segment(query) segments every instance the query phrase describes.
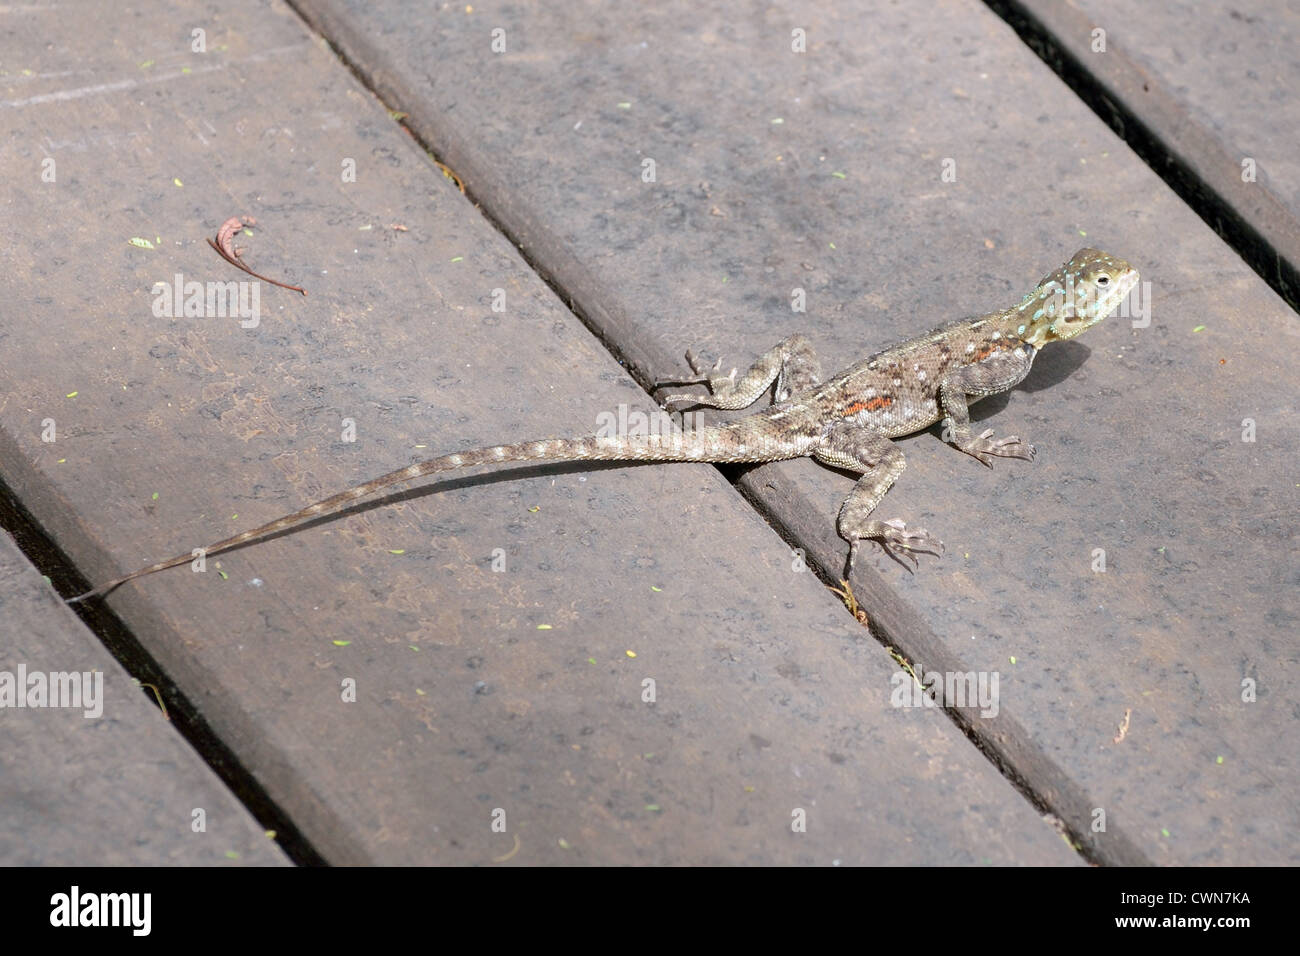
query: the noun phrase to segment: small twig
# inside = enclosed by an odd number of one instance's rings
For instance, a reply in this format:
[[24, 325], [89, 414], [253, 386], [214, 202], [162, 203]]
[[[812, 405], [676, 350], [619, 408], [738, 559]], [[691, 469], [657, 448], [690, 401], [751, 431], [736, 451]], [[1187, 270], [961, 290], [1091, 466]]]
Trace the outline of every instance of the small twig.
[[434, 158], [433, 162], [443, 173], [447, 177], [453, 180], [462, 194], [466, 193], [465, 186], [458, 176], [445, 164], [435, 159]]
[[207, 239], [208, 244], [225, 260], [249, 275], [277, 286], [301, 293], [304, 297], [308, 294], [303, 288], [278, 281], [257, 273], [245, 264], [240, 256], [241, 250], [234, 249], [233, 238], [244, 226], [256, 222], [250, 217], [244, 217], [243, 221], [238, 217], [231, 217], [222, 224], [218, 231], [215, 242], [212, 238]]
[[1113, 739], [1113, 743], [1117, 744], [1124, 741], [1128, 733], [1130, 726], [1131, 712], [1131, 708], [1126, 708], [1123, 719], [1119, 727], [1119, 733]]
[[866, 611], [859, 605], [848, 581], [843, 579], [840, 582], [842, 589], [831, 587], [827, 588], [842, 599], [850, 613], [864, 626], [869, 626], [869, 619]]
[[500, 863], [507, 862], [519, 852], [521, 846], [521, 842], [517, 833], [514, 833], [514, 846], [509, 852], [501, 856], [493, 858], [493, 862]]
[[157, 686], [151, 683], [140, 682], [137, 678], [136, 683], [140, 686], [152, 690], [165, 720], [170, 720], [165, 703]]

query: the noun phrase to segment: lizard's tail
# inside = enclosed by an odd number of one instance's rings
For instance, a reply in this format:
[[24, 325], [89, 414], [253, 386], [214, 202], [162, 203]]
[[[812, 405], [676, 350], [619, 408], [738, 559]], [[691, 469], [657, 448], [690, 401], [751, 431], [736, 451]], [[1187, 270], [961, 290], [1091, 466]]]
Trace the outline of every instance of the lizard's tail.
[[[209, 545], [202, 549], [204, 556], [215, 554], [268, 535], [285, 530], [387, 488], [419, 478], [477, 465], [524, 461], [567, 462], [584, 460], [748, 462], [769, 460], [769, 456], [757, 455], [722, 438], [727, 425], [690, 431], [629, 437], [590, 436], [577, 439], [551, 439], [488, 447], [449, 454], [405, 467], [317, 502], [289, 515]], [[132, 572], [67, 600], [70, 604], [105, 595], [122, 584], [153, 573], [183, 565], [195, 559], [194, 553], [186, 553]]]

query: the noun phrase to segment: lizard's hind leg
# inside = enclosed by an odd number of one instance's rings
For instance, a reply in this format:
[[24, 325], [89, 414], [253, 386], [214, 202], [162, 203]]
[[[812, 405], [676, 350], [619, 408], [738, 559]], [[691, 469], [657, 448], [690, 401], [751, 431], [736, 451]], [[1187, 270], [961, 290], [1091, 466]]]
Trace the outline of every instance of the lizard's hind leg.
[[872, 519], [870, 515], [905, 468], [905, 459], [900, 449], [884, 435], [852, 422], [842, 422], [834, 426], [812, 454], [815, 459], [826, 464], [863, 474], [842, 505], [837, 522], [838, 533], [851, 544], [846, 570], [851, 571], [858, 548], [864, 540], [876, 538], [889, 556], [897, 558], [896, 549], [917, 564], [913, 551], [922, 551], [937, 555], [943, 550], [942, 542], [924, 529], [908, 529], [903, 521]]
[[785, 339], [760, 357], [738, 381], [734, 367], [727, 375], [716, 374], [721, 366], [721, 359], [710, 368], [691, 351], [687, 351], [687, 361], [698, 378], [671, 384], [707, 384], [712, 395], [676, 394], [665, 397], [663, 405], [680, 402], [724, 409], [742, 409], [754, 404], [775, 381], [775, 402], [784, 401], [794, 394], [818, 384], [821, 378], [821, 366], [810, 341], [803, 334], [794, 334]]

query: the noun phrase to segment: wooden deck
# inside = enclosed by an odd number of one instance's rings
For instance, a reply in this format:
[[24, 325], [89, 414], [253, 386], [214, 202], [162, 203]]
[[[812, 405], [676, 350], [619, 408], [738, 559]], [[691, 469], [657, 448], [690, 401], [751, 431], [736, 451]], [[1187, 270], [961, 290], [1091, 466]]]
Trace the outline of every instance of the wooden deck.
[[[1074, 58], [1066, 84], [988, 6], [962, 0], [920, 24], [910, 6], [854, 0], [814, 13], [747, 4], [437, 6], [413, 22], [408, 4], [229, 0], [213, 22], [193, 2], [145, 0], [130, 18], [67, 34], [39, 9], [10, 14], [1, 45], [8, 233], [0, 279], [0, 489], [28, 557], [0, 538], [0, 672], [103, 672], [103, 716], [46, 708], [0, 709], [12, 747], [0, 755], [0, 863], [671, 864], [1295, 864], [1298, 786], [1296, 479], [1299, 322], [1283, 297], [1296, 259], [1294, 128], [1242, 113], [1179, 64], [1205, 40], [1110, 4], [1079, 4], [1072, 14], [1105, 26], [1112, 53]], [[978, 421], [1036, 443], [1039, 460], [984, 468], [927, 433], [902, 440], [910, 467], [881, 507], [944, 538], [948, 552], [911, 573], [866, 547], [851, 582], [870, 630], [831, 592], [846, 555], [833, 520], [852, 479], [804, 460], [739, 471], [708, 466], [536, 467], [452, 476], [387, 496], [297, 531], [125, 586], [77, 620], [29, 561], [65, 592], [206, 544], [413, 461], [482, 444], [591, 433], [605, 416], [654, 411], [653, 383], [683, 377], [687, 346], [739, 366], [796, 329], [811, 335], [828, 371], [936, 323], [1007, 305], [1084, 244], [1129, 258], [1145, 279], [1135, 311], [1045, 353], [1021, 388], [975, 406]], [[1204, 219], [1206, 208], [1162, 179], [1085, 102], [1088, 86], [1130, 90], [1136, 69], [1188, 122], [1142, 127], [1208, 181], [1279, 267], [1264, 281]], [[250, 265], [309, 294], [258, 284], [258, 319], [160, 314], [158, 284], [245, 280], [203, 241], [231, 214], [258, 219], [240, 244]], [[899, 656], [926, 672], [997, 675], [997, 707], [898, 708]], [[1241, 85], [1268, 36], [1300, 30], [1294, 9], [1262, 1], [1209, 66]], [[1260, 99], [1298, 86], [1294, 60], [1248, 78]], [[1244, 194], [1225, 178], [1223, 155], [1255, 157], [1261, 191]], [[147, 671], [179, 706], [168, 723], [131, 682]], [[1061, 28], [1050, 4], [1025, 3], [1040, 37]], [[1143, 116], [1144, 103], [1118, 98], [1116, 115]], [[192, 832], [196, 805], [221, 824]]]

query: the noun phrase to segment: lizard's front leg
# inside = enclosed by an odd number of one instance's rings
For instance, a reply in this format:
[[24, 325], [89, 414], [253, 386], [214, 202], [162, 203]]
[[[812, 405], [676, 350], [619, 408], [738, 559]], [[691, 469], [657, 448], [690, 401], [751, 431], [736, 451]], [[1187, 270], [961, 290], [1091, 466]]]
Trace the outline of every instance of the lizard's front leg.
[[720, 370], [721, 360], [710, 369], [692, 352], [687, 352], [687, 359], [693, 371], [700, 378], [665, 384], [707, 384], [712, 395], [675, 394], [665, 397], [663, 404], [682, 402], [724, 409], [739, 409], [747, 407], [757, 401], [775, 380], [775, 402], [785, 401], [791, 395], [820, 383], [822, 368], [810, 341], [803, 334], [795, 334], [788, 337], [760, 357], [737, 382], [735, 368], [727, 375], [709, 374]]
[[841, 507], [837, 524], [838, 533], [850, 543], [847, 570], [851, 571], [857, 550], [863, 540], [876, 538], [888, 554], [897, 557], [892, 549], [899, 549], [916, 564], [915, 556], [907, 552], [922, 551], [938, 555], [943, 543], [923, 529], [908, 529], [903, 521], [872, 519], [870, 515], [905, 468], [905, 459], [900, 449], [884, 435], [852, 422], [839, 422], [811, 453], [815, 459], [829, 465], [861, 473], [862, 477]]
[[972, 434], [967, 396], [976, 399], [1007, 391], [1025, 378], [1031, 368], [1035, 352], [1033, 347], [1022, 344], [1015, 348], [998, 352], [980, 362], [957, 369], [943, 378], [938, 391], [940, 407], [947, 419], [953, 445], [992, 468], [992, 456], [1009, 457], [1033, 460], [1035, 447], [1014, 436], [997, 440], [991, 439], [992, 428], [976, 436]]

